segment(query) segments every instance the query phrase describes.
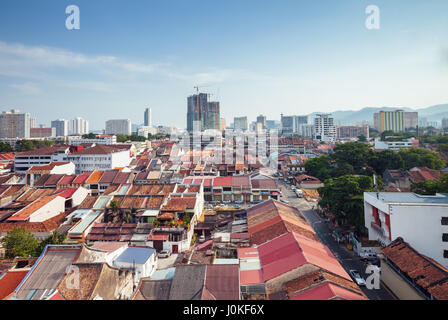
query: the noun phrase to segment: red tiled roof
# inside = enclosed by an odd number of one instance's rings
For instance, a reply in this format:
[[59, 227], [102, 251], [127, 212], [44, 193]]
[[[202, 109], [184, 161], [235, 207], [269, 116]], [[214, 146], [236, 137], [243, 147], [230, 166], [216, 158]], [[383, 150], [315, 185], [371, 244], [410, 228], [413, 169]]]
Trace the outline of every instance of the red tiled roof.
[[63, 177], [58, 183], [60, 185], [70, 185], [76, 177], [75, 175], [67, 175]]
[[105, 184], [112, 183], [116, 176], [119, 172], [120, 171], [111, 170], [113, 171], [105, 171], [101, 178], [99, 179], [99, 183], [101, 184]]
[[8, 217], [7, 221], [25, 221], [29, 219], [32, 214], [36, 211], [49, 203], [55, 199], [59, 195], [54, 195], [52, 196], [46, 196], [32, 203], [9, 218]]
[[[448, 300], [448, 291], [439, 290], [442, 288], [448, 288], [448, 270], [434, 261], [416, 251], [407, 243], [403, 239], [399, 237], [386, 247], [382, 251], [389, 261], [391, 261], [402, 273], [406, 275], [424, 290], [433, 295], [434, 298], [438, 300]], [[440, 286], [435, 285], [437, 282]]]
[[240, 283], [241, 285], [260, 284], [264, 283], [262, 270], [260, 269], [258, 270], [241, 270], [240, 273]]
[[318, 241], [309, 239], [294, 233], [290, 232], [259, 246], [258, 249], [260, 256], [260, 260], [262, 267], [264, 280], [267, 281], [306, 264], [311, 264], [347, 279], [351, 279], [327, 247]]
[[72, 155], [96, 155], [109, 154], [122, 151], [126, 149], [121, 146], [103, 145], [95, 145], [94, 147], [88, 148], [82, 150], [77, 152], [73, 152]]
[[46, 181], [44, 185], [45, 186], [56, 186], [61, 179], [66, 175], [63, 174], [51, 174], [49, 178]]
[[239, 276], [239, 265], [215, 265], [207, 265], [206, 270], [205, 284], [205, 288], [212, 294], [214, 299], [219, 300], [239, 300], [240, 295]]
[[231, 187], [233, 183], [233, 177], [231, 176], [227, 177], [215, 177], [213, 181], [213, 187]]
[[329, 300], [333, 299], [354, 300], [367, 300], [365, 297], [355, 293], [346, 289], [330, 283], [325, 283], [318, 286], [313, 287], [298, 294], [293, 296], [290, 300]]
[[76, 176], [75, 178], [72, 182], [72, 184], [84, 184], [88, 178], [89, 178], [92, 173], [93, 172], [85, 172], [81, 174]]
[[7, 273], [0, 277], [0, 300], [2, 300], [14, 291], [23, 279], [27, 274], [29, 270], [23, 271], [19, 271], [11, 270], [13, 271], [8, 271]]
[[38, 166], [34, 166], [29, 169], [29, 171], [49, 171], [53, 169], [58, 166], [61, 166], [69, 164], [71, 162], [52, 162], [52, 163], [45, 165]]
[[168, 241], [169, 235], [167, 234], [153, 234], [149, 236], [148, 240], [151, 241]]

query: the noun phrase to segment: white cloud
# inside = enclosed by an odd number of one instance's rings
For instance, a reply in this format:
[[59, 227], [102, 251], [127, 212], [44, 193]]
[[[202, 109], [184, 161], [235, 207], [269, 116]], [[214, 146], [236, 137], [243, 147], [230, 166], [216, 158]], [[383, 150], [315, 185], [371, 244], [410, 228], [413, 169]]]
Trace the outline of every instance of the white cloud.
[[18, 90], [20, 94], [27, 95], [36, 95], [42, 93], [42, 92], [38, 85], [34, 83], [28, 82], [27, 83], [17, 84], [10, 84], [9, 87], [13, 89]]

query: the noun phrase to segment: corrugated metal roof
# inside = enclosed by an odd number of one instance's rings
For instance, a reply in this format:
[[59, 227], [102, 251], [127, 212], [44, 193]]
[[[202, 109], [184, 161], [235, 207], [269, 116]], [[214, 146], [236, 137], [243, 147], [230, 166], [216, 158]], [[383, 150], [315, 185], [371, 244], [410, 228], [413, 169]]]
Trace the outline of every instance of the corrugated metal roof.
[[129, 263], [144, 264], [155, 252], [155, 250], [151, 248], [132, 247], [128, 247], [120, 256], [114, 260], [118, 262]]

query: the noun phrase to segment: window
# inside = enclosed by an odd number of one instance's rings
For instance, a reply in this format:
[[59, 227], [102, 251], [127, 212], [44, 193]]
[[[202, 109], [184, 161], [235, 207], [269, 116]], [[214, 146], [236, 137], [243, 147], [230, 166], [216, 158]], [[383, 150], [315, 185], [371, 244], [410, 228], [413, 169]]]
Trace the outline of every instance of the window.
[[444, 258], [448, 259], [448, 250], [444, 250]]
[[441, 222], [442, 225], [448, 225], [448, 217], [442, 217]]
[[448, 233], [444, 233], [442, 236], [442, 241], [444, 242], [448, 242]]

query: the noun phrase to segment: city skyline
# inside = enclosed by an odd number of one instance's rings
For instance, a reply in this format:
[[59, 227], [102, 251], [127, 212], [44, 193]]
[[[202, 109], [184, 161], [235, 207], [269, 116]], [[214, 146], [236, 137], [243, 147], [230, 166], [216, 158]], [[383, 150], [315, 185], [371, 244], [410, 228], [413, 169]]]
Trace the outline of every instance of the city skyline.
[[[188, 5], [178, 1], [168, 4], [138, 1], [124, 7], [113, 1], [77, 2], [81, 13], [81, 29], [69, 31], [65, 27], [67, 1], [30, 3], [21, 1], [2, 1], [0, 15], [0, 104], [2, 110], [19, 109], [38, 118], [38, 123], [47, 123], [59, 118], [69, 119], [79, 116], [89, 120], [92, 131], [103, 129], [102, 115], [106, 113], [110, 119], [128, 118], [135, 124], [143, 123], [141, 114], [146, 105], [151, 105], [154, 125], [185, 127], [187, 97], [195, 93], [194, 86], [213, 95], [212, 99], [220, 102], [221, 116], [229, 122], [243, 110], [249, 119], [254, 119], [261, 113], [269, 119], [279, 120], [281, 112], [287, 115], [306, 115], [315, 111], [332, 113], [337, 110], [359, 110], [365, 107], [398, 107], [421, 108], [448, 102], [447, 84], [448, 50], [446, 46], [448, 23], [442, 14], [448, 10], [447, 1], [432, 1], [422, 4], [415, 1], [376, 1], [381, 13], [381, 26], [379, 30], [368, 30], [365, 26], [367, 1], [348, 0], [341, 3], [328, 3], [325, 10], [310, 1], [285, 1], [281, 4], [231, 1], [221, 4], [196, 0]], [[41, 15], [29, 15], [38, 11]], [[203, 10], [194, 10], [199, 5]], [[209, 19], [200, 19], [205, 14]], [[214, 21], [205, 25], [203, 21]]]

